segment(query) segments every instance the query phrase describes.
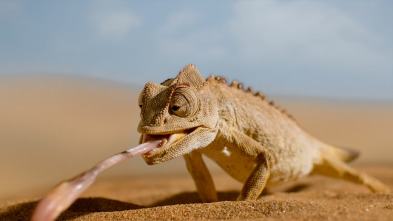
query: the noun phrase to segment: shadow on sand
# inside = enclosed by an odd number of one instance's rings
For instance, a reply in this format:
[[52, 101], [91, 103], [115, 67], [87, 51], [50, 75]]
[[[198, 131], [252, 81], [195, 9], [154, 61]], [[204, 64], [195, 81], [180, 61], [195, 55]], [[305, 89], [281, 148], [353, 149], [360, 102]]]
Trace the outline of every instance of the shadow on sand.
[[[180, 204], [202, 203], [197, 192], [183, 192], [164, 199], [160, 200], [153, 204], [146, 206], [104, 198], [97, 197], [91, 198], [80, 198], [75, 201], [70, 208], [67, 209], [57, 220], [70, 220], [89, 213], [102, 212], [111, 212], [129, 210], [135, 210], [139, 209], [173, 205]], [[0, 220], [29, 220], [38, 201], [32, 201], [9, 206], [5, 210], [0, 212]], [[235, 191], [231, 191], [227, 192], [218, 192], [219, 201], [234, 201], [240, 192]]]

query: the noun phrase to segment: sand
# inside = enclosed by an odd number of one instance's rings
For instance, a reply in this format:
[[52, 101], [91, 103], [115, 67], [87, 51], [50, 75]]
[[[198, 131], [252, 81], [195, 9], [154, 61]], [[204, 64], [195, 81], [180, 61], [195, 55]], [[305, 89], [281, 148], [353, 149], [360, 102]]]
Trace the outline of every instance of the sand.
[[[3, 178], [0, 184], [0, 220], [28, 220], [38, 199], [57, 183], [77, 174], [103, 159], [136, 144], [138, 137], [135, 130], [139, 117], [136, 102], [138, 90], [127, 85], [119, 85], [87, 80], [57, 78], [42, 76], [40, 78], [0, 79], [0, 151], [0, 172]], [[179, 159], [158, 166], [147, 166], [140, 157], [112, 168], [100, 176], [96, 183], [89, 189], [61, 216], [59, 220], [154, 220], [221, 219], [312, 220], [390, 220], [393, 215], [393, 194], [372, 194], [366, 187], [340, 180], [317, 176], [308, 177], [266, 190], [263, 196], [256, 201], [240, 202], [235, 201], [241, 187], [240, 183], [232, 179], [210, 161], [207, 166], [211, 169], [218, 192], [220, 202], [212, 203], [201, 203], [191, 178], [187, 173], [183, 161]], [[288, 110], [307, 131], [325, 141], [359, 150], [363, 153], [352, 165], [356, 168], [376, 177], [393, 189], [393, 137], [390, 133], [393, 129], [393, 104], [388, 102], [350, 102], [308, 99], [293, 99], [278, 97], [274, 100]]]
[[[161, 220], [165, 219], [172, 220], [205, 219], [254, 219], [265, 218], [269, 220], [390, 220], [393, 215], [393, 194], [378, 194], [372, 193], [365, 187], [347, 182], [318, 176], [309, 177], [267, 190], [261, 198], [255, 201], [243, 202], [234, 201], [239, 193], [238, 184], [234, 182], [224, 174], [214, 174], [220, 202], [212, 203], [201, 203], [189, 177], [180, 175], [172, 176], [165, 176], [122, 178], [102, 180], [92, 187], [83, 197], [79, 199], [61, 216], [59, 220]], [[23, 202], [15, 203], [0, 210], [0, 220], [28, 220], [36, 201], [28, 200]], [[379, 178], [393, 188], [393, 167], [362, 167], [361, 169]]]

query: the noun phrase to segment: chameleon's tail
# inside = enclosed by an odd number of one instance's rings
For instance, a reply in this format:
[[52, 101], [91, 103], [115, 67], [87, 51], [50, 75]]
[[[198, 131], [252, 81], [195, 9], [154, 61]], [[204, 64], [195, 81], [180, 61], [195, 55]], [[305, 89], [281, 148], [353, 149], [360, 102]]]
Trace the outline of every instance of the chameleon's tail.
[[325, 150], [327, 154], [334, 158], [344, 162], [350, 162], [357, 158], [359, 156], [359, 152], [345, 148], [337, 147], [329, 145], [326, 144], [326, 146]]
[[353, 160], [358, 156], [358, 152], [342, 148], [335, 147], [330, 145], [324, 144], [321, 150], [321, 161], [314, 164], [314, 167], [312, 173], [319, 174], [336, 178], [341, 178], [353, 182], [366, 185], [369, 188], [374, 192], [385, 193], [389, 193], [390, 189], [384, 184], [378, 180], [364, 173], [357, 171], [349, 166], [344, 162], [349, 162]]

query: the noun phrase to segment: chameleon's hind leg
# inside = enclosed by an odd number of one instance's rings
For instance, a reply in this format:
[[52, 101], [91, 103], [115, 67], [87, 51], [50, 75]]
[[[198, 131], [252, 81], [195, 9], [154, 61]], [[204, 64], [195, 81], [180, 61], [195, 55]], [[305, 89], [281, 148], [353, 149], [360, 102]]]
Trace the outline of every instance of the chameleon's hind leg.
[[336, 178], [341, 178], [353, 182], [365, 185], [374, 192], [385, 193], [389, 193], [390, 191], [388, 187], [377, 179], [370, 176], [364, 173], [358, 171], [350, 167], [343, 162], [339, 160], [325, 157], [322, 162], [315, 165], [312, 173], [319, 174]]

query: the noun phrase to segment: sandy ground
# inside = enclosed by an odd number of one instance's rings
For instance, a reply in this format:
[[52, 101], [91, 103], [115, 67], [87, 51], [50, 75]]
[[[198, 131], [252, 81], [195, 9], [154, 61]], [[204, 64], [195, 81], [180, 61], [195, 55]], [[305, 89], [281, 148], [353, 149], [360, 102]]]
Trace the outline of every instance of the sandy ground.
[[[32, 77], [0, 79], [0, 174], [2, 178], [0, 185], [0, 220], [27, 220], [37, 199], [59, 182], [69, 178], [89, 168], [100, 160], [137, 144], [138, 136], [135, 131], [139, 119], [137, 103], [138, 88], [133, 88], [127, 85], [117, 85], [96, 81], [55, 77], [36, 76]], [[135, 158], [114, 167], [101, 175], [97, 182], [60, 218], [65, 220], [162, 219], [244, 219], [265, 218], [269, 220], [311, 220], [389, 220], [393, 215], [393, 194], [373, 194], [365, 187], [347, 182], [323, 177], [309, 177], [281, 186], [269, 189], [258, 201], [246, 202], [233, 202], [242, 185], [226, 175], [213, 162], [208, 162], [208, 166], [212, 171], [221, 202], [206, 204], [200, 202], [191, 179], [187, 173], [181, 158], [157, 166], [147, 166], [141, 158]], [[351, 165], [382, 180], [393, 189], [393, 104], [384, 102], [352, 102], [306, 99], [292, 99], [279, 97], [274, 99], [276, 103], [286, 108], [307, 131], [326, 142], [358, 150], [363, 154]]]
[[[372, 193], [365, 187], [347, 182], [318, 176], [309, 177], [267, 190], [263, 196], [257, 201], [241, 202], [234, 201], [239, 193], [240, 185], [224, 174], [214, 174], [220, 202], [214, 203], [201, 203], [189, 177], [182, 175], [122, 178], [102, 180], [94, 185], [61, 216], [59, 220], [166, 220], [213, 219], [249, 219], [266, 218], [266, 220], [390, 220], [393, 215], [393, 194], [378, 194]], [[0, 220], [27, 220], [37, 202], [33, 200], [25, 200], [18, 202], [12, 202], [11, 206], [0, 208]], [[362, 170], [379, 178], [393, 188], [393, 167], [361, 167]]]

